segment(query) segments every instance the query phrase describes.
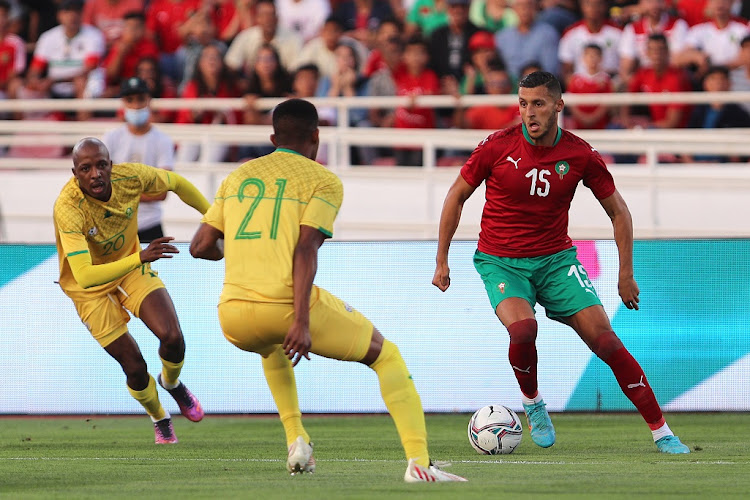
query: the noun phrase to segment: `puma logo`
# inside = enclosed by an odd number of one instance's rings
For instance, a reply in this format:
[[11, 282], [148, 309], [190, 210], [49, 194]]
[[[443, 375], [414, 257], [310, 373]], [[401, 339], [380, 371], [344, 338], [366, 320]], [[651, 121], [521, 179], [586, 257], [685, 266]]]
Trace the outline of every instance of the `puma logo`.
[[634, 384], [628, 384], [627, 387], [629, 389], [634, 389], [638, 387], [644, 387], [645, 389], [646, 385], [643, 382], [643, 375], [641, 375], [639, 382]]
[[509, 156], [505, 158], [507, 159], [505, 160], [509, 161], [514, 164], [515, 168], [518, 169], [518, 163], [522, 158], [520, 157], [516, 160]]
[[512, 364], [512, 368], [518, 372], [530, 374], [531, 365], [525, 369], [522, 369], [513, 365]]

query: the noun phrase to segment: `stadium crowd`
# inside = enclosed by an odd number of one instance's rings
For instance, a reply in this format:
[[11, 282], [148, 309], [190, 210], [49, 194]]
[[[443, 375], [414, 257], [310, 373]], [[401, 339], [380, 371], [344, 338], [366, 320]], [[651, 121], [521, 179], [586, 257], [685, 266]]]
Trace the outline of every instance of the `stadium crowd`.
[[[705, 91], [750, 90], [750, 3], [737, 0], [274, 0], [0, 0], [0, 97], [6, 99], [117, 97], [123, 81], [137, 75], [147, 83], [153, 97], [244, 97], [245, 107], [234, 112], [154, 111], [150, 120], [177, 123], [270, 124], [270, 114], [254, 106], [258, 97], [277, 97], [512, 94], [522, 76], [538, 68], [558, 75], [569, 93]], [[565, 127], [581, 129], [650, 127], [661, 128], [750, 127], [750, 102], [734, 104], [622, 106], [567, 106]], [[380, 127], [498, 129], [521, 122], [517, 106], [428, 109], [412, 105], [400, 108], [351, 110], [350, 125]], [[354, 163], [376, 164], [384, 158], [400, 165], [421, 165], [420, 151], [406, 149], [356, 148]], [[227, 158], [256, 156], [267, 151], [237, 148], [226, 150]], [[322, 124], [336, 124], [335, 110], [320, 109]], [[53, 119], [88, 119], [92, 113], [56, 114]]]

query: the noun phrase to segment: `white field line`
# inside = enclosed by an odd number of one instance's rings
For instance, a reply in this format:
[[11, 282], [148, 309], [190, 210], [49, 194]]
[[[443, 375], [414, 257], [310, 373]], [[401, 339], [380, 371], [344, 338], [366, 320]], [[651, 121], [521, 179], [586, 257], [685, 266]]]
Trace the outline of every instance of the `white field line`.
[[[138, 462], [142, 461], [175, 462], [237, 462], [260, 463], [270, 463], [285, 462], [285, 460], [279, 459], [249, 458], [176, 458], [146, 457], [142, 458], [132, 457], [8, 457], [0, 458], [0, 462], [6, 461], [109, 461]], [[515, 465], [599, 465], [626, 464], [630, 462], [616, 462], [610, 461], [596, 462], [540, 461], [527, 460], [489, 459], [487, 460], [460, 460], [452, 461], [448, 464], [438, 462], [439, 465], [444, 467], [454, 463], [488, 465], [508, 464]], [[658, 461], [658, 464], [721, 465], [746, 465], [746, 463], [729, 461], [672, 460], [670, 461]], [[317, 460], [317, 462], [370, 463], [402, 463], [402, 460], [355, 459], [333, 459]]]

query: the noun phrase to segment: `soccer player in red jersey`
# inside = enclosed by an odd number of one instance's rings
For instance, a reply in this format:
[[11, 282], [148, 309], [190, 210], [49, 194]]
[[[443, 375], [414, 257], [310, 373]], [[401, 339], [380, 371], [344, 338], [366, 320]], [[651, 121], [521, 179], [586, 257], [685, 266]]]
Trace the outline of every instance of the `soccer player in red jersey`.
[[592, 191], [612, 221], [620, 262], [618, 292], [628, 309], [638, 309], [639, 289], [634, 279], [632, 263], [633, 232], [631, 215], [599, 153], [582, 139], [558, 127], [558, 116], [564, 107], [559, 80], [551, 73], [536, 71], [519, 82], [519, 104], [522, 124], [492, 133], [477, 146], [447, 194], [441, 215], [434, 285], [444, 292], [451, 285], [447, 253], [465, 202], [483, 181], [486, 186], [486, 199], [481, 222], [481, 230], [474, 263], [483, 280], [493, 308], [510, 335], [509, 359], [520, 387], [532, 439], [540, 447], [549, 447], [555, 443], [555, 431], [538, 389], [536, 339], [537, 333], [534, 306], [537, 302], [545, 307], [547, 316], [572, 327], [595, 354], [610, 366], [621, 388], [649, 425], [659, 451], [666, 453], [690, 453], [689, 449], [670, 430], [642, 369], [613, 331], [608, 318], [567, 233], [569, 207], [577, 186], [581, 182]]

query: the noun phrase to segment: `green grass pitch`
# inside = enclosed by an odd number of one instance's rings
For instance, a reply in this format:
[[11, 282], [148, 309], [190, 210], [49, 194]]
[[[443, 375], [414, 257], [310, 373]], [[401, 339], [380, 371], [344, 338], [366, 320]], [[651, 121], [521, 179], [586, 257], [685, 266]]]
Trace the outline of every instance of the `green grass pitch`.
[[152, 427], [147, 417], [120, 417], [0, 418], [0, 498], [197, 498], [318, 499], [359, 498], [363, 499], [422, 498], [438, 499], [489, 498], [750, 498], [750, 413], [668, 414], [670, 426], [692, 450], [690, 455], [670, 456], [657, 453], [648, 429], [637, 414], [552, 414], [557, 431], [557, 442], [550, 450], [534, 446], [525, 428], [522, 444], [510, 455], [491, 457], [477, 455], [466, 440], [467, 414], [427, 415], [430, 450], [436, 460], [453, 462], [447, 470], [468, 477], [469, 483], [405, 484], [402, 477], [406, 464], [393, 423], [387, 415], [361, 416], [305, 416], [305, 424], [315, 444], [316, 474], [290, 477], [285, 470], [285, 449], [282, 428], [276, 417], [210, 416], [196, 424], [176, 416], [175, 428], [180, 444], [154, 446]]

